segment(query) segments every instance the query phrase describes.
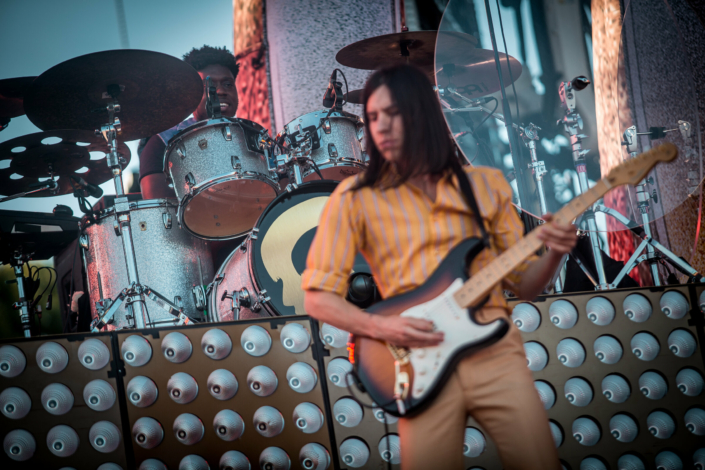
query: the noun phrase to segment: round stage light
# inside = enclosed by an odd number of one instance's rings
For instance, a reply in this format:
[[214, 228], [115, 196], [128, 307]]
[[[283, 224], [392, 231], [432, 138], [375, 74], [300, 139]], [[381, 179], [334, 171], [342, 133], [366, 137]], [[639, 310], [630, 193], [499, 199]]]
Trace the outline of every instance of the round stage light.
[[58, 373], [64, 370], [68, 364], [69, 358], [67, 351], [62, 346], [55, 342], [46, 342], [39, 347], [36, 353], [36, 360], [41, 370], [47, 373], [54, 374]]
[[283, 347], [292, 353], [300, 353], [305, 351], [308, 347], [311, 341], [310, 333], [301, 324], [295, 323], [289, 323], [282, 328], [280, 335], [280, 340]]
[[214, 430], [217, 436], [222, 440], [230, 442], [240, 438], [244, 432], [245, 428], [245, 424], [241, 416], [237, 413], [229, 409], [225, 409], [218, 412], [214, 418], [213, 423]]
[[88, 338], [79, 347], [78, 352], [79, 362], [85, 367], [90, 370], [99, 370], [106, 366], [110, 359], [110, 353], [108, 347], [101, 341], [95, 338]]
[[107, 382], [101, 379], [97, 379], [90, 382], [84, 387], [83, 394], [84, 401], [88, 407], [96, 411], [105, 411], [111, 408], [114, 404], [116, 400], [116, 393], [112, 386]]
[[151, 360], [152, 354], [152, 349], [150, 343], [144, 337], [137, 335], [129, 335], [123, 342], [121, 346], [121, 353], [124, 361], [129, 365], [133, 367], [140, 367], [146, 364]]
[[206, 332], [203, 336], [201, 342], [201, 346], [204, 354], [212, 359], [217, 360], [223, 359], [229, 355], [232, 349], [232, 341], [227, 333], [220, 329], [215, 328]]
[[207, 386], [210, 394], [215, 398], [221, 400], [228, 400], [234, 396], [238, 390], [238, 382], [233, 373], [225, 369], [219, 369], [212, 372], [207, 379]]
[[272, 369], [262, 365], [259, 365], [254, 367], [248, 372], [247, 381], [249, 389], [257, 396], [266, 397], [271, 395], [276, 389], [278, 385], [278, 380], [276, 375]]
[[192, 343], [187, 336], [179, 332], [171, 332], [165, 336], [161, 343], [161, 349], [164, 357], [170, 362], [179, 364], [184, 362], [189, 359], [192, 353], [193, 349]]
[[149, 417], [142, 417], [136, 420], [132, 428], [132, 434], [135, 441], [139, 446], [145, 449], [151, 449], [159, 445], [163, 441], [164, 435], [164, 431], [162, 426], [156, 419]]

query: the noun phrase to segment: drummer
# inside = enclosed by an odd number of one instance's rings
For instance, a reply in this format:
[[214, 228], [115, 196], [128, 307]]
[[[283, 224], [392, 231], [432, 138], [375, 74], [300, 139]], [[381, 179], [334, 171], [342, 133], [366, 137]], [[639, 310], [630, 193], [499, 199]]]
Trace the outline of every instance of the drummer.
[[[220, 49], [205, 45], [199, 49], [194, 48], [184, 56], [183, 60], [195, 68], [205, 83], [206, 77], [210, 76], [212, 83], [216, 88], [221, 107], [222, 117], [234, 117], [238, 107], [238, 97], [235, 82], [239, 70], [239, 66], [231, 52], [224, 47]], [[181, 130], [199, 121], [207, 120], [205, 84], [201, 102], [190, 118], [169, 129], [151, 137], [140, 154], [140, 186], [143, 199], [154, 199], [168, 197], [176, 197], [173, 189], [168, 187], [163, 169], [164, 153], [170, 139]]]

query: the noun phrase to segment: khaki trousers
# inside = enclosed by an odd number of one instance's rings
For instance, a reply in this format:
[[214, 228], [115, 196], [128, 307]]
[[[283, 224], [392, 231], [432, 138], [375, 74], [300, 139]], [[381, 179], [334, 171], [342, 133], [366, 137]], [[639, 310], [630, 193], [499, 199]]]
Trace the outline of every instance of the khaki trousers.
[[[400, 419], [398, 425], [401, 449], [401, 465], [403, 470], [447, 470], [464, 469], [464, 458], [462, 448], [467, 415], [472, 415], [497, 446], [504, 470], [557, 470], [561, 469], [546, 413], [536, 391], [532, 374], [528, 368], [520, 331], [510, 321], [510, 330], [500, 341], [466, 358], [459, 363], [443, 390], [426, 410], [414, 417]], [[478, 320], [483, 323], [507, 315], [505, 309], [486, 309], [478, 313]]]

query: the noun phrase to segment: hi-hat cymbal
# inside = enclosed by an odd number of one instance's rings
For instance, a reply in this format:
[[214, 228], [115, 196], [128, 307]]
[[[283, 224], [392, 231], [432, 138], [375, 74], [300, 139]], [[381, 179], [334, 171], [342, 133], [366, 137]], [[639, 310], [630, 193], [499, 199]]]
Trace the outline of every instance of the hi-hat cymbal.
[[28, 77], [20, 77], [0, 80], [0, 119], [14, 118], [25, 114], [23, 103], [24, 96], [29, 87], [36, 77], [32, 76]]
[[[436, 46], [435, 69], [436, 82], [439, 87], [453, 86], [462, 94], [471, 99], [482, 97], [500, 90], [500, 85], [495, 62], [494, 51], [475, 48], [476, 41], [473, 37], [463, 33], [447, 31], [441, 31], [438, 35]], [[521, 63], [515, 58], [503, 53], [499, 53], [500, 62], [505, 86], [509, 85], [520, 77], [522, 70]]]
[[336, 54], [336, 59], [340, 64], [357, 69], [374, 70], [386, 66], [397, 64], [412, 64], [431, 74], [434, 66], [434, 55], [437, 31], [407, 31], [368, 38], [346, 46]]
[[[80, 177], [92, 184], [99, 185], [112, 178], [112, 170], [107, 166], [105, 154], [109, 149], [102, 136], [96, 136], [92, 131], [78, 130], [56, 130], [26, 135], [4, 142], [0, 146], [0, 194], [11, 195], [31, 190], [30, 186], [50, 178], [52, 170], [58, 185], [58, 192], [42, 191], [29, 196], [34, 197], [47, 197], [57, 195], [71, 194], [74, 189], [71, 183], [71, 174]], [[130, 160], [130, 149], [123, 143], [119, 143], [118, 152], [128, 164]], [[52, 142], [57, 138], [61, 139], [61, 142], [44, 144], [42, 141]]]
[[37, 77], [26, 94], [24, 105], [27, 116], [41, 130], [70, 129], [80, 129], [92, 131], [107, 123], [108, 115], [105, 108], [109, 100], [108, 85], [118, 85], [120, 90], [117, 100], [121, 106], [121, 111], [116, 115], [122, 123], [121, 141], [128, 141], [150, 136], [174, 126], [183, 120], [199, 106], [203, 92], [203, 83], [197, 72], [186, 62], [165, 54], [141, 50], [113, 50], [89, 54], [71, 59], [54, 66]]

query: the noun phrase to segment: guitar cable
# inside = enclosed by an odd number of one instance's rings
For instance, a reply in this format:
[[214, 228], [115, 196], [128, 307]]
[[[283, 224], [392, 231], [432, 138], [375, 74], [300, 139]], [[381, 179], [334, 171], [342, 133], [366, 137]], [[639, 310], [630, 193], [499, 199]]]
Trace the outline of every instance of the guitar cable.
[[[383, 407], [389, 406], [395, 402], [394, 399], [384, 404], [375, 406], [362, 403], [359, 398], [356, 397], [351, 387], [350, 381], [348, 379], [350, 375], [356, 383], [361, 383], [354, 370], [354, 369], [346, 373], [345, 380], [346, 387], [350, 395], [361, 407], [371, 409], [380, 408], [383, 414], [383, 421], [385, 434], [385, 438], [387, 445], [387, 449], [391, 452], [389, 428], [388, 429], [387, 413], [385, 412]], [[391, 456], [387, 463], [387, 469], [392, 470]]]

